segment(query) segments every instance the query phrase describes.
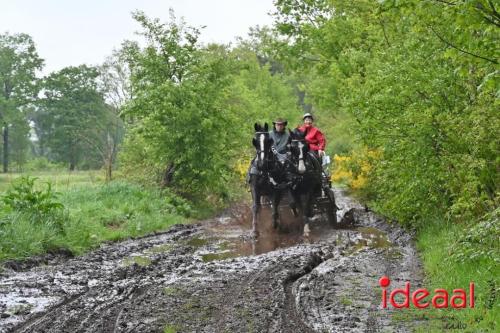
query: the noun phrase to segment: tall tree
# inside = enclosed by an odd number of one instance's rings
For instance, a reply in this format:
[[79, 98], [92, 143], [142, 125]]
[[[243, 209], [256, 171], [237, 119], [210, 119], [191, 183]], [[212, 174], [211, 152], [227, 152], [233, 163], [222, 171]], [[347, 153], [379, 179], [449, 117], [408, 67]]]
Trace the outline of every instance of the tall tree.
[[[26, 131], [27, 126], [23, 126], [22, 123], [27, 123], [26, 115], [23, 111], [24, 107], [31, 103], [37, 98], [38, 90], [36, 75], [36, 71], [41, 69], [43, 65], [43, 61], [38, 55], [32, 38], [26, 34], [6, 34], [0, 34], [0, 121], [2, 129], [3, 149], [3, 172], [8, 172], [9, 166], [9, 130], [14, 122], [20, 125], [15, 127], [21, 131]], [[19, 137], [26, 134], [18, 133]]]
[[103, 121], [100, 125], [102, 134], [100, 139], [100, 143], [97, 147], [103, 161], [106, 174], [106, 181], [112, 180], [112, 169], [115, 162], [119, 147], [122, 142], [125, 130], [124, 124], [120, 116], [126, 103], [131, 100], [130, 72], [123, 53], [120, 49], [120, 51], [114, 51], [112, 55], [107, 58], [102, 66], [99, 67], [100, 76], [99, 80], [107, 105], [107, 121]]
[[46, 77], [43, 84], [43, 98], [34, 118], [39, 138], [50, 151], [55, 160], [68, 163], [70, 170], [74, 170], [85, 155], [87, 163], [94, 156], [99, 155], [95, 147], [103, 134], [101, 128], [102, 123], [108, 121], [107, 114], [107, 107], [104, 100], [103, 93], [99, 91], [97, 79], [99, 74], [96, 68], [82, 65], [78, 67], [67, 67]]
[[[204, 54], [197, 44], [199, 31], [182, 22], [178, 23], [171, 11], [171, 21], [166, 24], [147, 18], [142, 12], [136, 12], [133, 17], [142, 25], [147, 42], [146, 48], [142, 49], [135, 43], [128, 44], [125, 49], [130, 64], [133, 98], [127, 106], [126, 117], [135, 124], [128, 133], [127, 148], [128, 153], [123, 156], [126, 163], [138, 166], [147, 163], [157, 170], [161, 170], [161, 183], [164, 187], [170, 184], [174, 173], [176, 181], [188, 192], [204, 191], [209, 185], [215, 190], [222, 188], [219, 175], [226, 173], [225, 159], [227, 152], [225, 148], [227, 131], [226, 110], [222, 109], [221, 101], [223, 90], [228, 82], [228, 63], [225, 49], [216, 49]], [[139, 143], [141, 148], [134, 148]]]

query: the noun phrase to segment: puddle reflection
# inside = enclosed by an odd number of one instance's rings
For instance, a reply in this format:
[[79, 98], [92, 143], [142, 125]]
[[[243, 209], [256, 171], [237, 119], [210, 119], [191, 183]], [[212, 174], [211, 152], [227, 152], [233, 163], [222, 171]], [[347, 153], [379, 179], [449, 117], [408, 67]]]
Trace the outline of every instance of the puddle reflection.
[[[319, 219], [314, 220], [311, 224], [311, 235], [306, 240], [302, 234], [303, 232], [300, 218], [294, 217], [290, 210], [286, 207], [280, 207], [280, 228], [277, 230], [273, 229], [271, 223], [271, 211], [269, 207], [263, 207], [260, 214], [260, 218], [258, 226], [259, 236], [256, 241], [250, 238], [251, 224], [252, 216], [249, 208], [242, 214], [235, 218], [222, 218], [211, 223], [206, 227], [207, 233], [209, 238], [213, 239], [218, 250], [214, 252], [206, 253], [201, 254], [203, 261], [222, 260], [236, 257], [262, 254], [283, 248], [291, 247], [298, 244], [305, 243], [313, 243], [326, 238], [334, 231], [325, 223]], [[194, 243], [205, 243], [199, 240]]]

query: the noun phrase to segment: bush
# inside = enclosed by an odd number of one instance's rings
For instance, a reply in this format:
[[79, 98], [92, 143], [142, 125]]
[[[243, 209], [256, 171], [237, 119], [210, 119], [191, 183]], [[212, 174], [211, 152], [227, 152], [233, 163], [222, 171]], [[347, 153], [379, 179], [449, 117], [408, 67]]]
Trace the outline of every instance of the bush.
[[373, 167], [373, 164], [381, 158], [381, 152], [376, 150], [369, 150], [367, 147], [353, 151], [349, 156], [344, 156], [334, 155], [334, 170], [332, 174], [332, 181], [339, 183], [343, 183], [355, 190], [364, 190], [367, 186], [368, 180]]
[[5, 195], [1, 197], [1, 202], [4, 204], [7, 211], [13, 211], [26, 214], [31, 217], [32, 221], [37, 223], [52, 222], [56, 222], [59, 226], [63, 226], [60, 217], [64, 207], [58, 200], [58, 193], [52, 191], [51, 183], [47, 183], [47, 187], [43, 190], [35, 190], [35, 182], [37, 178], [33, 178], [28, 176], [29, 177], [22, 177], [13, 182], [11, 186], [7, 191]]
[[25, 171], [51, 171], [62, 170], [66, 169], [65, 165], [52, 162], [47, 159], [48, 158], [42, 157], [37, 157], [32, 159], [31, 159], [25, 163], [24, 168]]
[[186, 217], [194, 214], [193, 209], [189, 202], [168, 190], [161, 191], [154, 188], [143, 187], [125, 182], [112, 182], [97, 186], [86, 184], [69, 188], [60, 195], [52, 191], [50, 185], [41, 190], [37, 190], [35, 178], [26, 177], [17, 180], [0, 200], [3, 209], [0, 210], [0, 262], [6, 259], [25, 258], [35, 254], [40, 254], [52, 249], [64, 248], [75, 254], [80, 254], [99, 245], [103, 241], [114, 241], [130, 237], [140, 236], [154, 231], [163, 230], [174, 224], [186, 222]]
[[499, 245], [500, 233], [500, 207], [490, 213], [486, 214], [481, 221], [470, 229], [464, 229], [456, 242], [449, 247], [449, 252], [452, 255], [447, 259], [459, 262], [464, 262], [468, 261], [479, 262], [488, 259], [493, 259], [496, 265], [500, 265], [500, 249]]

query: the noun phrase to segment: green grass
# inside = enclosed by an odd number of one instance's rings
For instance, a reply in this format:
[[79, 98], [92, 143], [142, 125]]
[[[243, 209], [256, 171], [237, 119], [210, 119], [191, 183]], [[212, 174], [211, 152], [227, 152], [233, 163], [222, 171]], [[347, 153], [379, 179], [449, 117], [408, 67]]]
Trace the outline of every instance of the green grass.
[[440, 223], [429, 223], [420, 232], [417, 238], [417, 247], [420, 253], [426, 275], [425, 286], [430, 292], [437, 288], [443, 288], [452, 293], [453, 289], [462, 288], [468, 292], [469, 282], [475, 282], [475, 308], [457, 309], [450, 308], [446, 309], [437, 309], [429, 308], [425, 310], [412, 309], [406, 313], [406, 317], [426, 321], [425, 325], [417, 328], [417, 332], [440, 332], [444, 331], [477, 332], [496, 332], [496, 328], [500, 327], [500, 268], [493, 257], [482, 258], [476, 261], [469, 260], [458, 262], [450, 259], [452, 246], [463, 232], [464, 225]]
[[41, 171], [25, 173], [14, 173], [0, 174], [0, 192], [5, 191], [13, 181], [23, 176], [29, 175], [29, 176], [38, 178], [37, 179], [38, 186], [43, 186], [45, 183], [50, 182], [56, 191], [64, 191], [76, 186], [82, 185], [93, 186], [97, 186], [104, 183], [104, 172], [100, 170], [90, 170], [88, 171]]
[[175, 333], [179, 332], [179, 330], [178, 326], [174, 325], [170, 325], [170, 324], [166, 326], [165, 327], [163, 331], [165, 333]]
[[[68, 249], [73, 253], [77, 255], [96, 247], [101, 243], [107, 241], [112, 241], [139, 236], [155, 231], [167, 229], [172, 225], [189, 221], [187, 217], [191, 212], [190, 206], [186, 201], [171, 193], [147, 188], [121, 181], [117, 181], [106, 184], [91, 181], [89, 174], [79, 173], [72, 175], [66, 184], [59, 182], [55, 189], [61, 193], [58, 199], [64, 206], [64, 213], [57, 218], [62, 219], [63, 230], [58, 229], [56, 225], [46, 220], [35, 220], [29, 214], [13, 211], [0, 210], [0, 262], [9, 259], [19, 259], [61, 248]], [[58, 175], [42, 175], [37, 186], [41, 186], [40, 181], [52, 179]]]

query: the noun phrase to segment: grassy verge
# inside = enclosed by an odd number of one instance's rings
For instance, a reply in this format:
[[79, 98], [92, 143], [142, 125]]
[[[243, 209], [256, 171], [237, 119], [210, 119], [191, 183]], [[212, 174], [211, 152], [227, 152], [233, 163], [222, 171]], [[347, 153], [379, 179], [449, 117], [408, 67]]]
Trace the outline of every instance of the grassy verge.
[[[417, 247], [420, 253], [426, 275], [425, 287], [430, 291], [440, 287], [452, 293], [453, 289], [462, 288], [467, 291], [470, 281], [475, 283], [475, 308], [455, 309], [451, 308], [441, 309], [412, 310], [407, 314], [412, 317], [427, 321], [427, 323], [418, 328], [417, 332], [441, 332], [445, 330], [467, 332], [495, 332], [500, 325], [500, 283], [500, 267], [498, 263], [499, 258], [495, 254], [487, 256], [478, 256], [476, 260], [467, 259], [459, 261], [455, 259], [456, 251], [462, 251], [464, 246], [458, 241], [465, 238], [464, 225], [439, 223], [429, 223], [419, 233], [417, 239]], [[481, 246], [477, 246], [477, 252], [481, 252]]]
[[3, 208], [0, 212], [0, 261], [11, 259], [20, 259], [52, 250], [62, 248], [70, 250], [73, 254], [80, 254], [92, 248], [105, 241], [116, 240], [143, 235], [154, 231], [163, 230], [174, 224], [187, 221], [192, 212], [191, 206], [186, 201], [172, 193], [153, 189], [149, 189], [121, 181], [103, 184], [80, 181], [74, 179], [73, 186], [59, 185], [60, 195], [56, 200], [63, 205], [64, 209], [44, 215], [35, 214], [21, 210]]
[[[475, 308], [455, 309], [451, 307], [444, 309], [437, 309], [431, 308], [417, 309], [412, 306], [408, 309], [397, 310], [392, 319], [416, 323], [415, 332], [499, 332], [500, 322], [500, 235], [499, 208], [480, 220], [469, 224], [449, 223], [437, 218], [421, 223], [421, 228], [416, 235], [416, 246], [423, 265], [425, 277], [422, 287], [428, 289], [432, 296], [437, 288], [448, 290], [450, 299], [454, 289], [463, 289], [468, 293], [470, 281], [475, 283]], [[349, 193], [362, 201], [367, 201], [365, 197], [358, 191]], [[412, 292], [418, 287], [412, 287]], [[425, 301], [431, 301], [428, 296]]]

